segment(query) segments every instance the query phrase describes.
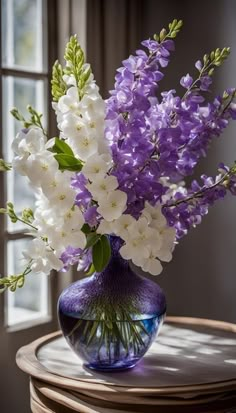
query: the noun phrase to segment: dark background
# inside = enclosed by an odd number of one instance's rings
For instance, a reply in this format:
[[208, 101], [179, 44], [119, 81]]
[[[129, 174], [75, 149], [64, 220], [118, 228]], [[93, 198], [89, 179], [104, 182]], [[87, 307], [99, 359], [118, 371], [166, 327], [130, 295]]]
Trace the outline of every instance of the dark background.
[[[169, 65], [165, 70], [166, 75], [160, 85], [160, 91], [175, 88], [178, 92], [180, 78], [187, 73], [196, 74], [194, 63], [206, 53], [219, 47], [231, 46], [231, 55], [224, 65], [219, 69], [214, 77], [211, 99], [228, 87], [236, 86], [236, 0], [199, 0], [194, 2], [185, 0], [174, 1], [144, 0], [87, 0], [87, 59], [91, 64], [103, 97], [108, 97], [108, 91], [113, 88], [115, 71], [121, 64], [122, 60], [126, 58], [139, 47], [140, 41], [153, 35], [175, 18], [184, 20], [184, 26], [176, 39], [176, 50]], [[200, 226], [190, 232], [176, 248], [172, 262], [166, 265], [163, 273], [155, 279], [165, 290], [167, 297], [169, 314], [202, 317], [232, 321], [236, 320], [236, 199], [231, 196], [212, 207]], [[203, 173], [215, 175], [220, 160], [230, 165], [236, 160], [236, 124], [232, 123], [220, 138], [214, 141], [206, 159], [201, 160], [196, 171], [196, 178]]]

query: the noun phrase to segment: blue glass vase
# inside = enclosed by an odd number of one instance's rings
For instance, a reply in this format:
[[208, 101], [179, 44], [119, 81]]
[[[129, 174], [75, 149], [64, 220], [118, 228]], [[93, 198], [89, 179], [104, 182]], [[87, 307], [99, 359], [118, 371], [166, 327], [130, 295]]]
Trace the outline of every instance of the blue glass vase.
[[166, 303], [165, 296], [161, 288], [154, 282], [133, 272], [128, 262], [121, 257], [119, 253], [122, 241], [119, 237], [110, 237], [112, 253], [110, 261], [106, 268], [100, 273], [95, 273], [91, 276], [74, 283], [64, 290], [59, 298], [58, 305], [58, 315], [61, 329], [67, 341], [76, 354], [83, 360], [85, 366], [91, 369], [106, 371], [116, 371], [134, 367], [147, 351], [154, 340], [162, 324], [166, 310]]

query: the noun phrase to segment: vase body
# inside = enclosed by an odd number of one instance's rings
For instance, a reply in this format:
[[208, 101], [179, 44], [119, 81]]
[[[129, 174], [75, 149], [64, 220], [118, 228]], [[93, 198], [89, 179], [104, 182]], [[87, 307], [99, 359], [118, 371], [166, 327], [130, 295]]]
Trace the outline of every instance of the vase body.
[[164, 294], [160, 287], [152, 281], [134, 273], [130, 267], [128, 262], [120, 256], [119, 251], [121, 240], [117, 237], [111, 237], [111, 245], [112, 253], [110, 261], [106, 268], [100, 273], [95, 273], [90, 277], [77, 281], [64, 290], [59, 298], [58, 305], [58, 314], [61, 330], [70, 346], [83, 361], [86, 367], [99, 370], [114, 371], [133, 367], [143, 356], [151, 345], [161, 327], [166, 311], [166, 303]]

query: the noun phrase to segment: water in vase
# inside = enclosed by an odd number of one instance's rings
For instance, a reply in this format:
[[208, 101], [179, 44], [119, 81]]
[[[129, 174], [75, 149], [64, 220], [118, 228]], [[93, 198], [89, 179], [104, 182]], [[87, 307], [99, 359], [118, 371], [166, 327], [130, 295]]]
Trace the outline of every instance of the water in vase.
[[135, 365], [146, 352], [152, 343], [163, 321], [164, 315], [152, 317], [148, 316], [139, 320], [114, 321], [94, 320], [88, 320], [80, 319], [72, 314], [68, 314], [60, 313], [60, 322], [63, 329], [66, 340], [76, 353], [84, 362], [84, 366], [94, 369], [107, 371], [112, 370], [126, 369]]

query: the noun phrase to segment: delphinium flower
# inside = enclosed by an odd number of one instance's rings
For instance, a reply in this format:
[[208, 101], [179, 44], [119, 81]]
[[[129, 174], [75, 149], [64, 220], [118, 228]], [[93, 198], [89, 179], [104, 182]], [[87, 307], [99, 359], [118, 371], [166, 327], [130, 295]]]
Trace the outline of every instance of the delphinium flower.
[[0, 279], [0, 286], [13, 290], [24, 283], [25, 276], [30, 273], [48, 272], [52, 269], [65, 271], [73, 264], [89, 273], [102, 271], [108, 263], [110, 256], [109, 234], [122, 238], [121, 256], [139, 266], [145, 271], [155, 275], [161, 273], [163, 262], [171, 261], [174, 248], [179, 239], [200, 222], [214, 202], [225, 197], [228, 192], [236, 195], [236, 166], [229, 167], [221, 163], [216, 178], [201, 175], [202, 184], [195, 180], [186, 185], [185, 178], [192, 175], [201, 157], [206, 156], [208, 149], [215, 137], [219, 137], [231, 119], [236, 120], [235, 88], [228, 89], [221, 95], [211, 99], [210, 89], [215, 69], [222, 64], [229, 54], [229, 48], [217, 49], [196, 62], [197, 76], [193, 76], [188, 73], [180, 78], [180, 83], [184, 91], [179, 97], [174, 89], [159, 92], [159, 86], [174, 49], [174, 40], [182, 25], [182, 21], [173, 20], [168, 30], [164, 29], [153, 37], [142, 42], [142, 48], [123, 62], [123, 66], [117, 70], [114, 88], [106, 102], [102, 99], [90, 68], [84, 59], [84, 54], [75, 36], [70, 39], [65, 52], [65, 68], [56, 61], [53, 68], [52, 89], [53, 103], [59, 131], [59, 137], [49, 139], [41, 123], [41, 115], [29, 106], [30, 119], [25, 119], [16, 108], [12, 112], [15, 118], [23, 123], [23, 128], [13, 141], [12, 146], [14, 157], [11, 165], [1, 159], [0, 170], [10, 170], [12, 166], [16, 171], [28, 178], [36, 195], [36, 211], [25, 209], [20, 217], [15, 213], [13, 203], [8, 203], [0, 212], [7, 214], [13, 222], [21, 221], [28, 226], [34, 239], [29, 248], [23, 254], [26, 261], [26, 268], [21, 274]]

